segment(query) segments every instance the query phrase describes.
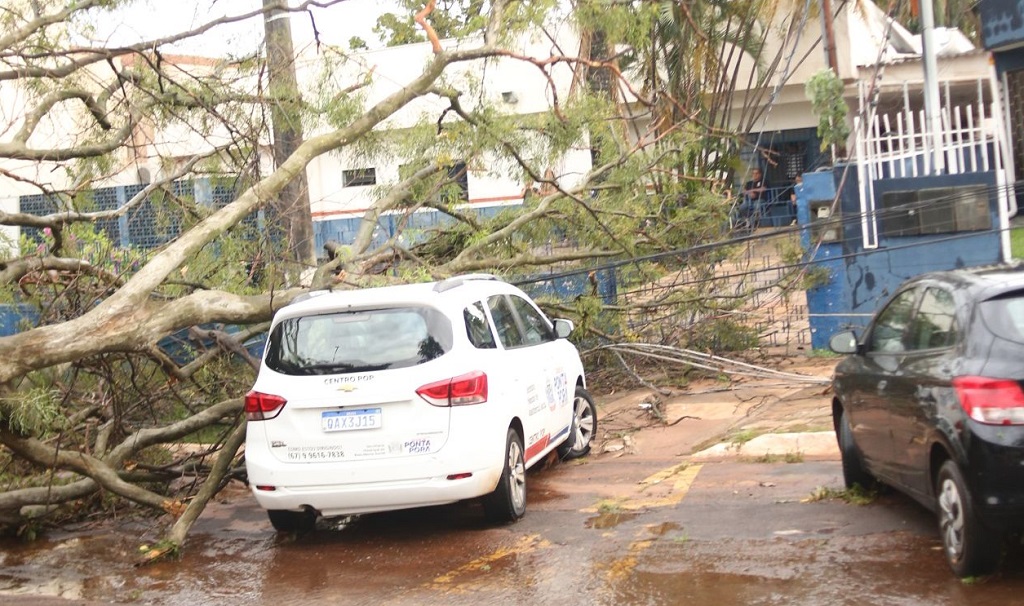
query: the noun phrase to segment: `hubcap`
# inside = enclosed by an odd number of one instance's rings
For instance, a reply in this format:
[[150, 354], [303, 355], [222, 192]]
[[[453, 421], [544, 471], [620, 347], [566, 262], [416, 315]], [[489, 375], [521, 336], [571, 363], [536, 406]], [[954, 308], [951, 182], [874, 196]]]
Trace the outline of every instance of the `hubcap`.
[[518, 442], [512, 441], [509, 447], [508, 457], [509, 475], [509, 490], [512, 502], [516, 511], [521, 511], [525, 508], [526, 492], [526, 484], [525, 469], [522, 450]]
[[594, 430], [594, 420], [589, 403], [584, 397], [575, 397], [574, 404], [575, 438], [572, 450], [577, 451], [583, 450], [590, 442], [592, 438]]
[[945, 479], [942, 483], [939, 497], [940, 515], [940, 527], [948, 557], [953, 561], [958, 561], [963, 554], [964, 544], [963, 530], [964, 526], [964, 517], [962, 500], [956, 485], [951, 479]]

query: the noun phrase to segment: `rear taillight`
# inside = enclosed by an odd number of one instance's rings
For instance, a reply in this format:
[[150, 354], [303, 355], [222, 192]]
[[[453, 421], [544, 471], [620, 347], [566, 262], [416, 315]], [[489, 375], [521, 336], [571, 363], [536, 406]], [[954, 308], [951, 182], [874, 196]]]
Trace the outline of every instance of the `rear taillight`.
[[1012, 380], [970, 376], [953, 378], [952, 383], [959, 397], [961, 405], [970, 418], [981, 423], [997, 425], [1024, 425], [1024, 394], [1019, 383]]
[[259, 421], [271, 419], [277, 416], [286, 404], [286, 400], [280, 396], [251, 391], [245, 397], [245, 408], [246, 416], [249, 421]]
[[416, 390], [417, 394], [430, 404], [436, 406], [455, 406], [477, 404], [487, 402], [488, 390], [487, 375], [481, 371], [475, 371], [470, 373], [441, 381], [434, 382], [423, 386]]

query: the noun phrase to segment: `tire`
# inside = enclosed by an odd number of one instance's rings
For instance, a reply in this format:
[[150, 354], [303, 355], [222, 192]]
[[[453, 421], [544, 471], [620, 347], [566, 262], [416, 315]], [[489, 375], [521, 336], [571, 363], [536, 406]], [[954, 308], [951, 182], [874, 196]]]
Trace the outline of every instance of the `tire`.
[[295, 533], [302, 534], [308, 533], [314, 529], [317, 517], [315, 512], [311, 510], [298, 511], [280, 510], [268, 510], [267, 513], [272, 526], [279, 532]]
[[840, 415], [837, 430], [837, 439], [840, 451], [845, 488], [853, 488], [856, 484], [865, 489], [872, 489], [877, 483], [876, 479], [865, 469], [861, 455], [855, 443], [850, 425], [844, 409]]
[[522, 439], [514, 428], [508, 428], [507, 435], [503, 469], [497, 486], [493, 492], [485, 496], [483, 500], [485, 515], [489, 522], [498, 524], [514, 522], [524, 516], [526, 505], [526, 478], [524, 453]]
[[1001, 556], [1001, 538], [998, 533], [984, 526], [978, 518], [974, 509], [973, 498], [957, 465], [951, 460], [947, 460], [940, 466], [936, 482], [936, 498], [939, 530], [947, 560], [956, 577], [963, 577], [990, 574], [996, 570]]
[[590, 452], [593, 440], [597, 430], [597, 411], [593, 399], [584, 388], [577, 386], [573, 401], [573, 417], [571, 422], [569, 438], [558, 447], [558, 453], [561, 459], [566, 460], [583, 457]]

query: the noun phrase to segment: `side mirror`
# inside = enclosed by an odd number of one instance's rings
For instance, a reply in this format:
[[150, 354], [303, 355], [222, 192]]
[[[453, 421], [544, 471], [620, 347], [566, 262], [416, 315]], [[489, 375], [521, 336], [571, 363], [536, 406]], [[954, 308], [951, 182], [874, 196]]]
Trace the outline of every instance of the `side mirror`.
[[854, 331], [843, 331], [832, 336], [829, 342], [829, 347], [833, 352], [841, 354], [852, 354], [857, 352], [857, 339]]
[[565, 319], [556, 319], [553, 321], [554, 327], [554, 332], [558, 338], [567, 338], [574, 329], [574, 325], [572, 321]]

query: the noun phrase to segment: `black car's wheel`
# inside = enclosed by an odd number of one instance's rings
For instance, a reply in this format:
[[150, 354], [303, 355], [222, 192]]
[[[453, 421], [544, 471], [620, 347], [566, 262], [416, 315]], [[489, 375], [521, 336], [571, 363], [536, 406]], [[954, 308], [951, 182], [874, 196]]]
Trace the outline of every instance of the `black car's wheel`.
[[494, 523], [504, 523], [516, 521], [524, 515], [526, 506], [526, 479], [524, 453], [522, 439], [513, 428], [508, 428], [503, 470], [496, 489], [483, 499], [484, 511], [488, 520]]
[[590, 394], [583, 387], [576, 387], [573, 403], [573, 416], [570, 429], [570, 437], [558, 447], [558, 454], [563, 459], [572, 459], [584, 456], [590, 452], [593, 439], [597, 429], [597, 415], [596, 406]]
[[859, 485], [863, 488], [872, 488], [876, 483], [875, 478], [865, 469], [860, 452], [854, 441], [852, 432], [845, 409], [840, 414], [837, 430], [837, 438], [840, 451], [845, 486], [850, 489], [855, 485]]
[[939, 469], [936, 483], [939, 527], [946, 557], [954, 573], [959, 577], [988, 574], [994, 571], [998, 565], [1001, 554], [1001, 540], [999, 534], [984, 526], [975, 514], [972, 497], [959, 469], [953, 461], [947, 460]]
[[282, 532], [306, 533], [312, 531], [315, 527], [317, 515], [314, 511], [308, 509], [303, 511], [273, 510], [268, 510], [267, 513], [270, 521], [275, 530]]

